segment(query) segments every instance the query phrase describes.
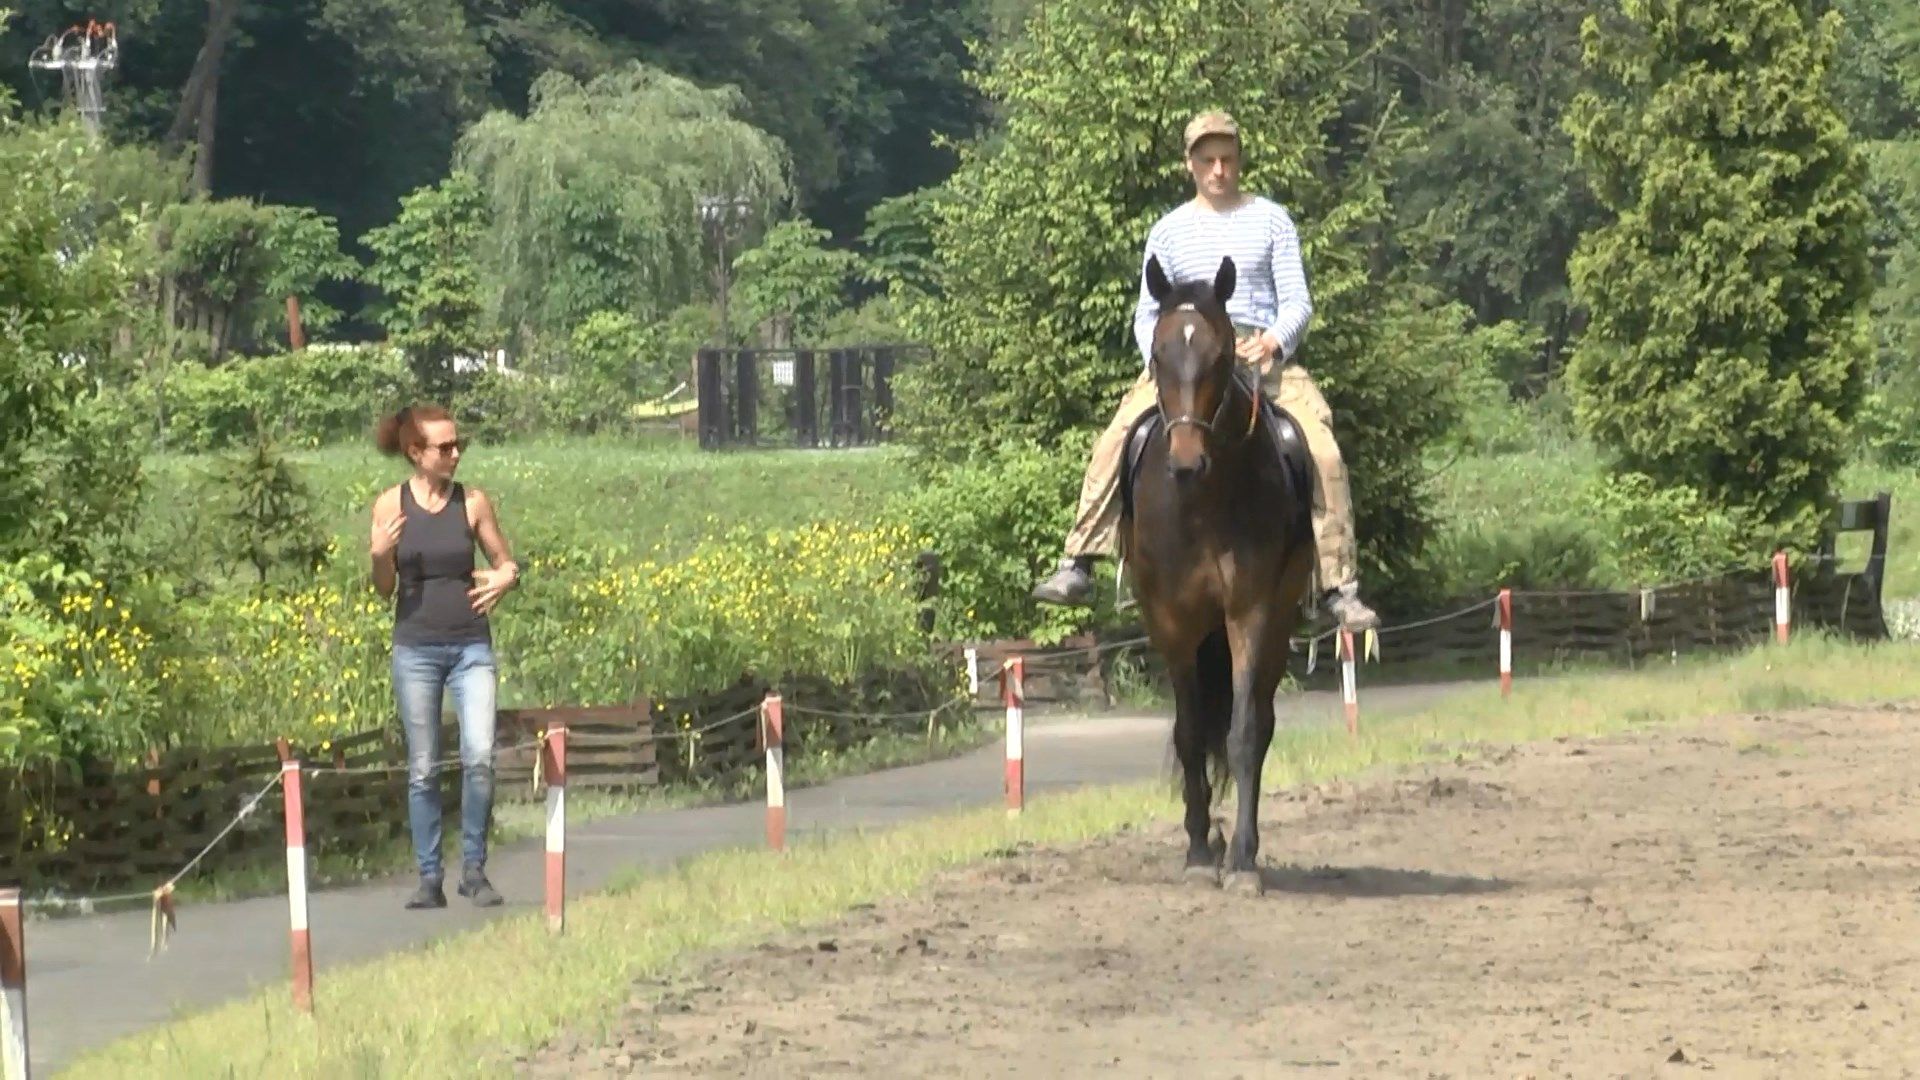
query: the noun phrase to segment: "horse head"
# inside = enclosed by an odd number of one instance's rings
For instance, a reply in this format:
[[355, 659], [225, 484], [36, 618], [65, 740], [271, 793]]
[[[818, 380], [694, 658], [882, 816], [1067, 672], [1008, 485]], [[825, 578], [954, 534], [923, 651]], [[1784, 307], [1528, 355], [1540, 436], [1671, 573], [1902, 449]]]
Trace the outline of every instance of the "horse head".
[[1168, 438], [1168, 465], [1177, 479], [1187, 480], [1203, 475], [1209, 466], [1208, 436], [1221, 421], [1231, 397], [1231, 383], [1236, 365], [1234, 329], [1224, 307], [1235, 289], [1236, 271], [1231, 258], [1224, 258], [1212, 282], [1171, 283], [1156, 256], [1150, 257], [1145, 269], [1147, 289], [1160, 308], [1152, 338], [1149, 370], [1156, 384], [1157, 402]]

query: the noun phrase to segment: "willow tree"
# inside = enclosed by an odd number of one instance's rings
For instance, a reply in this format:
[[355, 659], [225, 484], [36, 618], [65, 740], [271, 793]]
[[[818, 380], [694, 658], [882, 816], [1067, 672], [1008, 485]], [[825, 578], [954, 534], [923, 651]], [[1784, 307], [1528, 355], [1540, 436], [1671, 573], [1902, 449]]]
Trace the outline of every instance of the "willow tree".
[[1806, 550], [1816, 544], [1832, 482], [1847, 459], [1871, 357], [1868, 311], [1871, 288], [1865, 163], [1834, 103], [1831, 78], [1838, 19], [1813, 0], [1625, 0], [1618, 17], [1590, 19], [1585, 28], [1586, 61], [1604, 85], [1577, 98], [1566, 116], [1577, 154], [1614, 221], [1584, 237], [1570, 267], [1576, 297], [1591, 310], [1591, 323], [1569, 369], [1577, 414], [1588, 431], [1615, 456], [1618, 474], [1647, 476], [1657, 488], [1693, 494], [1754, 528], [1747, 557], [1776, 545]]
[[739, 118], [745, 101], [731, 88], [709, 90], [642, 64], [582, 81], [554, 71], [536, 80], [527, 116], [490, 112], [462, 135], [455, 164], [477, 178], [490, 222], [481, 248], [491, 317], [501, 326], [548, 341], [563, 341], [574, 326], [596, 311], [623, 311], [651, 322], [699, 295], [715, 256], [699, 207], [703, 196], [741, 197], [762, 214], [791, 197], [791, 161], [782, 143]]

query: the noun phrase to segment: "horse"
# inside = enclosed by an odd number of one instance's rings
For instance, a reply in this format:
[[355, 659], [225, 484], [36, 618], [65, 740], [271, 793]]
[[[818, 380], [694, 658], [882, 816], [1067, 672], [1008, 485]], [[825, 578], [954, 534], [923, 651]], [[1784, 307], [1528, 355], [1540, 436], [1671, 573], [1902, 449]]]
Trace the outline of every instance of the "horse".
[[[1175, 696], [1174, 750], [1181, 770], [1188, 846], [1184, 878], [1218, 888], [1223, 857], [1229, 890], [1257, 895], [1264, 891], [1258, 869], [1258, 808], [1262, 770], [1275, 727], [1275, 697], [1312, 575], [1311, 472], [1298, 427], [1261, 392], [1258, 375], [1236, 357], [1234, 328], [1225, 311], [1237, 278], [1232, 259], [1223, 259], [1214, 280], [1172, 285], [1156, 256], [1145, 267], [1146, 288], [1160, 308], [1151, 341], [1149, 373], [1156, 386], [1156, 405], [1131, 428], [1123, 457], [1119, 546], [1149, 641], [1167, 665]], [[1210, 828], [1217, 779], [1238, 789], [1237, 820], [1225, 852]]]

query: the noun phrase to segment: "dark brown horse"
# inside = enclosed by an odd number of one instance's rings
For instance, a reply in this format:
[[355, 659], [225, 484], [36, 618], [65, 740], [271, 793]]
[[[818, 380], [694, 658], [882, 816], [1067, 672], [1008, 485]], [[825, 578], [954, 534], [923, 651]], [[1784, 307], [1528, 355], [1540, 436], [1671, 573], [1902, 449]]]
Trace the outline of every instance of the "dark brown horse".
[[1296, 427], [1263, 399], [1255, 372], [1235, 358], [1235, 333], [1224, 306], [1235, 288], [1235, 265], [1224, 259], [1214, 281], [1171, 285], [1156, 258], [1145, 266], [1147, 288], [1160, 309], [1152, 340], [1151, 369], [1159, 406], [1131, 433], [1125, 458], [1120, 546], [1149, 638], [1168, 666], [1177, 700], [1173, 742], [1183, 774], [1188, 879], [1217, 884], [1218, 860], [1209, 837], [1215, 778], [1225, 771], [1238, 793], [1237, 819], [1224, 860], [1231, 888], [1259, 893], [1257, 816], [1262, 770], [1274, 731], [1274, 701], [1313, 566], [1308, 473]]

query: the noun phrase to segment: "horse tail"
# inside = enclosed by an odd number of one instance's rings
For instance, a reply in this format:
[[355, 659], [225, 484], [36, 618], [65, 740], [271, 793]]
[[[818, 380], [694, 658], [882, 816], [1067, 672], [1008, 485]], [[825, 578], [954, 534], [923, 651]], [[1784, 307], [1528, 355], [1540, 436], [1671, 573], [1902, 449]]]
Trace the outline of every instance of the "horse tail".
[[1228, 745], [1234, 700], [1232, 655], [1223, 625], [1212, 631], [1199, 645], [1196, 658], [1201, 734], [1208, 762], [1213, 800], [1217, 803], [1231, 782]]

